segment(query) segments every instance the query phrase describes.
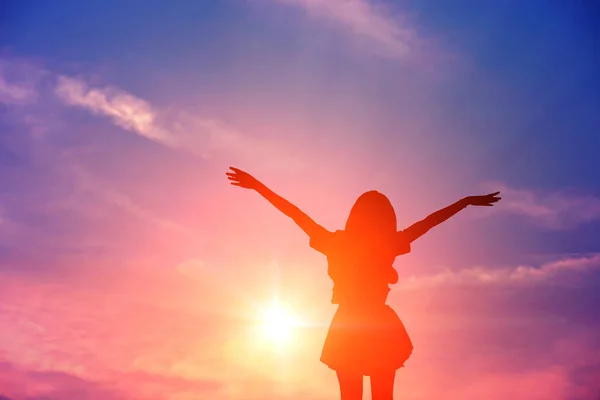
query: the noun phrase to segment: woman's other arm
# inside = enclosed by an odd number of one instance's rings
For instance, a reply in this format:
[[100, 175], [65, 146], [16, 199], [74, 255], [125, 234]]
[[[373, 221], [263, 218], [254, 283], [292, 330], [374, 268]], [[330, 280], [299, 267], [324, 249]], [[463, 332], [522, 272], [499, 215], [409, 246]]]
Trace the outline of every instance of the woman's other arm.
[[447, 220], [468, 206], [493, 206], [494, 203], [498, 202], [501, 198], [497, 196], [500, 192], [496, 192], [490, 194], [478, 196], [472, 196], [466, 197], [456, 202], [449, 206], [439, 210], [426, 217], [426, 218], [413, 224], [401, 232], [405, 240], [412, 242], [436, 226]]
[[274, 192], [265, 185], [249, 174], [237, 168], [229, 167], [234, 172], [227, 172], [226, 174], [232, 185], [255, 190], [267, 200], [276, 208], [284, 214], [293, 219], [296, 224], [306, 233], [311, 237], [315, 236], [321, 233], [327, 232], [326, 230], [296, 206]]

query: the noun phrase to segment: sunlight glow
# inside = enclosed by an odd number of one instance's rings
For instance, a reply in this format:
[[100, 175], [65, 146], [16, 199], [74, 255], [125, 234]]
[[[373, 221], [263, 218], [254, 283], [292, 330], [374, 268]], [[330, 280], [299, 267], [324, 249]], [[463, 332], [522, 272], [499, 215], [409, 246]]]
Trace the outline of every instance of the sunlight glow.
[[261, 320], [260, 330], [263, 337], [279, 348], [285, 345], [289, 345], [296, 329], [300, 326], [301, 322], [297, 315], [290, 309], [282, 306], [276, 302], [270, 307], [264, 310]]

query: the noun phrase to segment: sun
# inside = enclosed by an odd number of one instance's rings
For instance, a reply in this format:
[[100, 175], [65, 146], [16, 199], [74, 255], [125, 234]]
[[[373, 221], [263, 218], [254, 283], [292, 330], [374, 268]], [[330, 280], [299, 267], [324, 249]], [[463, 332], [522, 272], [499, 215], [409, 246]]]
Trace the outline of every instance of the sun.
[[277, 347], [290, 344], [296, 330], [301, 325], [301, 321], [294, 311], [287, 307], [283, 306], [277, 302], [275, 302], [270, 306], [262, 311], [260, 330], [262, 337]]

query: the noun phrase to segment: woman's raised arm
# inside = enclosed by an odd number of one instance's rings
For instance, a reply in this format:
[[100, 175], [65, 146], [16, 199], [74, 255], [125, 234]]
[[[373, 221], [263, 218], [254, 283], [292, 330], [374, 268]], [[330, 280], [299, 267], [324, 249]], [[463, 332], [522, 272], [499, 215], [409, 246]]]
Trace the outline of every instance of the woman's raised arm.
[[498, 202], [501, 198], [497, 196], [500, 192], [496, 192], [490, 194], [478, 196], [472, 196], [466, 197], [445, 208], [439, 210], [433, 213], [424, 219], [415, 223], [400, 233], [405, 241], [412, 242], [434, 227], [445, 221], [459, 212], [468, 206], [493, 206], [494, 203]]
[[271, 190], [265, 185], [249, 174], [237, 168], [230, 167], [231, 171], [226, 173], [232, 185], [255, 190], [271, 203], [275, 207], [284, 214], [293, 219], [296, 224], [306, 233], [311, 237], [327, 232], [323, 227], [318, 224], [297, 207]]

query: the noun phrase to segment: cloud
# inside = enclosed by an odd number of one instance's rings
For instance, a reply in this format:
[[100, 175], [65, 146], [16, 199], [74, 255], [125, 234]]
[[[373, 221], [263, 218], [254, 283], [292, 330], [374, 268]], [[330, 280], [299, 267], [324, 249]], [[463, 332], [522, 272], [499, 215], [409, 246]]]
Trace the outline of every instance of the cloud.
[[293, 375], [287, 376], [275, 354], [259, 348], [250, 326], [253, 315], [243, 316], [233, 293], [224, 293], [222, 286], [215, 287], [214, 281], [191, 280], [165, 268], [114, 266], [82, 275], [40, 279], [29, 275], [2, 274], [3, 288], [0, 297], [0, 393], [19, 400], [41, 395], [53, 400], [72, 398], [140, 400], [225, 399], [269, 399], [270, 386], [283, 384], [282, 379], [293, 379], [295, 384], [282, 387], [281, 399], [297, 397], [285, 395], [286, 391], [307, 390], [306, 398], [317, 398], [318, 388], [297, 385], [307, 382], [306, 374], [316, 375], [301, 362], [308, 358], [303, 351], [295, 354]]
[[[189, 288], [185, 281], [169, 279], [168, 273], [155, 278], [141, 268], [126, 278], [124, 267], [120, 272], [121, 281], [111, 283], [106, 274], [99, 280], [97, 276], [83, 279], [71, 276], [56, 280], [2, 275], [3, 288], [0, 318], [0, 393], [16, 399], [27, 399], [39, 396], [55, 399], [79, 398], [84, 399], [154, 399], [213, 398], [223, 385], [211, 378], [211, 370], [205, 367], [210, 360], [213, 376], [218, 366], [211, 358], [215, 358], [223, 330], [217, 317], [210, 319], [199, 309], [192, 313], [189, 298], [200, 285]], [[188, 310], [172, 307], [184, 292]], [[24, 296], [23, 285], [30, 288]]]
[[48, 90], [65, 105], [87, 110], [95, 115], [109, 118], [116, 126], [167, 147], [187, 152], [205, 159], [211, 158], [216, 152], [226, 152], [230, 155], [237, 154], [253, 157], [262, 151], [270, 152], [267, 143], [260, 143], [213, 118], [199, 115], [198, 110], [158, 109], [146, 100], [113, 86], [97, 87], [90, 86], [87, 81], [81, 78], [62, 75], [42, 68], [31, 61], [11, 57], [0, 61], [0, 104], [7, 110], [18, 111], [21, 106], [36, 104], [37, 108], [29, 108], [26, 114], [18, 114], [17, 120], [27, 123], [31, 131], [36, 130], [36, 136], [40, 137], [48, 128], [45, 123], [54, 113], [47, 110], [55, 105], [46, 97]]
[[66, 104], [85, 109], [95, 114], [110, 118], [114, 124], [126, 130], [137, 134], [147, 139], [175, 149], [187, 151], [197, 156], [208, 158], [213, 152], [226, 149], [232, 151], [240, 150], [242, 137], [238, 132], [224, 127], [215, 120], [189, 115], [183, 112], [171, 113], [158, 111], [146, 101], [115, 87], [96, 88], [90, 87], [84, 80], [65, 76], [58, 76], [54, 94]]
[[356, 37], [367, 40], [375, 46], [381, 54], [387, 57], [398, 59], [405, 59], [414, 49], [418, 38], [416, 32], [412, 29], [403, 25], [388, 13], [382, 6], [368, 0], [273, 0], [280, 3], [292, 5], [300, 7], [313, 16], [325, 19], [335, 23]]
[[596, 399], [599, 355], [598, 350], [598, 285], [597, 280], [600, 263], [600, 253], [586, 256], [566, 257], [537, 266], [515, 266], [497, 270], [493, 268], [474, 268], [461, 271], [448, 271], [434, 276], [416, 277], [410, 282], [412, 290], [392, 291], [392, 306], [398, 311], [405, 323], [415, 345], [415, 351], [402, 373], [406, 381], [419, 378], [419, 369], [427, 370], [427, 377], [437, 385], [417, 387], [418, 395], [404, 394], [403, 398], [420, 399], [439, 397], [439, 393], [446, 393], [448, 399], [536, 399], [589, 400]]
[[241, 160], [247, 162], [277, 165], [279, 169], [282, 164], [289, 169], [301, 168], [305, 165], [296, 154], [282, 153], [279, 144], [259, 139], [226, 126], [215, 119], [201, 116], [196, 111], [171, 109], [158, 110], [147, 101], [115, 87], [93, 88], [82, 79], [58, 75], [54, 93], [64, 104], [87, 110], [96, 115], [107, 117], [118, 127], [170, 148], [188, 153], [205, 160], [210, 160], [216, 155], [226, 154], [230, 160]]
[[570, 374], [572, 385], [568, 398], [570, 400], [593, 398], [600, 392], [600, 362], [593, 364], [590, 363], [573, 369]]
[[[131, 198], [125, 194], [113, 189], [103, 186], [96, 182], [88, 172], [81, 168], [73, 165], [73, 170], [77, 179], [77, 182], [80, 190], [92, 193], [107, 203], [112, 204], [139, 218], [150, 222], [167, 229], [184, 233], [195, 233], [191, 230], [167, 218], [161, 217], [157, 215], [150, 210], [144, 208], [133, 202]], [[73, 204], [74, 208], [79, 205]]]
[[0, 103], [17, 104], [25, 104], [33, 102], [37, 99], [37, 93], [31, 88], [15, 85], [10, 83], [6, 81], [4, 77], [0, 75]]
[[68, 398], [77, 398], [91, 400], [118, 400], [124, 398], [115, 392], [102, 387], [89, 381], [80, 378], [74, 375], [60, 372], [44, 371], [24, 370], [8, 362], [0, 360], [0, 394], [4, 394], [9, 397], [0, 396], [0, 400], [58, 400]]
[[117, 125], [125, 129], [136, 133], [149, 139], [172, 147], [176, 147], [176, 141], [169, 134], [156, 125], [155, 121], [156, 117], [155, 112], [146, 101], [114, 88], [97, 89], [91, 88], [82, 80], [59, 75], [57, 82], [56, 91], [57, 96], [69, 105], [84, 108], [96, 114], [108, 116]]
[[553, 279], [564, 279], [565, 275], [571, 274], [576, 275], [600, 269], [600, 253], [585, 256], [565, 258], [543, 264], [539, 266], [527, 266], [527, 265], [498, 268], [484, 267], [475, 267], [456, 270], [447, 269], [437, 274], [426, 276], [412, 276], [398, 285], [400, 289], [410, 290], [447, 285], [512, 285], [538, 283], [543, 283]]
[[600, 198], [589, 195], [580, 195], [562, 192], [544, 193], [528, 190], [512, 188], [502, 183], [491, 183], [487, 185], [492, 190], [500, 190], [503, 198], [501, 203], [489, 212], [504, 212], [524, 216], [546, 228], [557, 230], [572, 228], [587, 222], [600, 220]]
[[69, 399], [104, 400], [132, 400], [159, 399], [163, 400], [178, 399], [191, 399], [195, 396], [214, 396], [223, 386], [217, 382], [181, 378], [143, 372], [124, 373], [112, 376], [110, 380], [105, 379], [97, 381], [80, 377], [75, 374], [48, 370], [22, 369], [8, 362], [0, 362], [0, 390], [7, 394], [11, 397], [5, 397], [0, 394], [0, 400], [60, 400]]
[[[0, 294], [0, 358], [0, 388], [8, 388], [3, 394], [17, 400], [44, 397], [54, 400], [72, 398], [140, 400], [219, 399], [249, 399], [272, 398], [274, 389], [280, 399], [333, 398], [337, 389], [334, 373], [318, 363], [318, 356], [326, 330], [325, 326], [299, 339], [297, 351], [277, 358], [257, 347], [256, 337], [247, 335], [246, 324], [238, 320], [246, 312], [236, 300], [219, 311], [214, 307], [233, 295], [213, 279], [191, 280], [173, 270], [138, 266], [135, 270], [110, 266], [121, 281], [109, 283], [104, 271], [90, 271], [87, 281], [65, 276], [55, 279], [2, 275], [3, 290]], [[445, 392], [450, 400], [483, 398], [544, 399], [554, 394], [557, 399], [566, 400], [573, 384], [578, 386], [579, 399], [594, 399], [588, 386], [594, 383], [598, 355], [593, 353], [595, 338], [594, 326], [574, 326], [563, 323], [574, 308], [563, 309], [559, 319], [551, 315], [562, 301], [556, 294], [564, 291], [560, 287], [541, 303], [522, 302], [518, 307], [503, 305], [504, 311], [475, 314], [462, 307], [448, 311], [432, 300], [425, 306], [408, 300], [403, 308], [415, 307], [407, 325], [416, 345], [414, 356], [400, 373], [405, 384], [397, 386], [397, 395], [407, 399], [439, 398]], [[468, 303], [489, 303], [489, 291], [463, 291], [441, 290]], [[549, 269], [586, 270], [586, 263], [565, 260], [549, 264]], [[194, 269], [205, 269], [205, 263], [196, 259], [183, 263]], [[522, 309], [529, 307], [536, 317], [523, 318]], [[538, 297], [539, 291], [521, 290], [519, 294]], [[437, 384], [427, 386], [421, 378], [426, 375]], [[319, 308], [326, 308], [327, 297], [322, 295]], [[246, 276], [241, 278], [246, 285], [257, 286]], [[512, 291], [501, 298], [502, 302], [515, 295]], [[305, 290], [313, 284], [295, 283]], [[418, 299], [418, 294], [410, 293], [410, 298]], [[304, 343], [312, 333], [316, 338]], [[552, 385], [543, 385], [549, 378]], [[23, 388], [30, 390], [24, 397]]]
[[38, 93], [35, 86], [43, 74], [43, 71], [32, 65], [16, 60], [11, 60], [11, 62], [5, 61], [0, 61], [0, 102], [9, 105], [24, 105], [37, 102], [38, 97]]

